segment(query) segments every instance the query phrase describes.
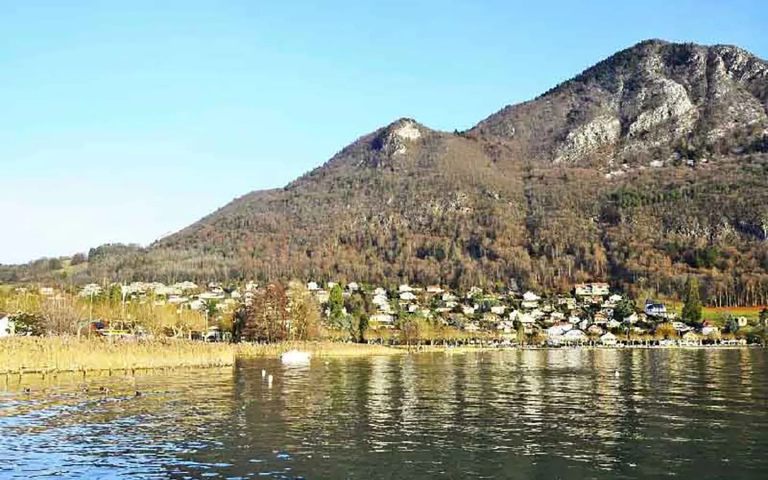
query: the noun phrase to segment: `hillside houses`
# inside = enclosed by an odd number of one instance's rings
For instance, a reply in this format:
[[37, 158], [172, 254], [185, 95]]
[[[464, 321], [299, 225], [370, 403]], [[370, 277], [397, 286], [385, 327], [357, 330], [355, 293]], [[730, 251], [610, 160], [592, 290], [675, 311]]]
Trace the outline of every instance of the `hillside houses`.
[[[362, 307], [370, 330], [402, 328], [403, 322], [412, 319], [422, 322], [420, 329], [438, 333], [449, 327], [454, 337], [493, 339], [510, 343], [573, 345], [582, 342], [598, 345], [609, 345], [613, 335], [616, 343], [626, 342], [630, 337], [655, 338], [657, 326], [666, 324], [663, 335], [673, 335], [679, 338], [691, 331], [705, 338], [715, 338], [719, 330], [713, 323], [698, 327], [675, 321], [662, 303], [648, 300], [644, 307], [626, 315], [624, 297], [598, 282], [576, 285], [570, 294], [554, 294], [531, 290], [519, 292], [512, 288], [489, 291], [475, 287], [465, 291], [455, 291], [443, 285], [416, 286], [405, 283], [385, 286], [367, 285], [355, 282], [344, 283], [307, 281], [305, 290], [313, 296], [330, 328], [336, 328], [345, 322], [330, 321], [329, 301], [341, 290], [342, 307], [334, 309], [347, 319], [358, 318]], [[95, 297], [108, 296], [113, 299], [116, 291], [122, 301], [132, 301], [160, 307], [164, 305], [181, 310], [188, 309], [211, 315], [211, 308], [222, 316], [235, 311], [240, 304], [252, 301], [261, 289], [256, 282], [248, 282], [239, 286], [225, 285], [213, 282], [201, 285], [190, 282], [171, 284], [133, 282], [121, 285], [85, 285], [77, 295], [89, 301]], [[614, 317], [615, 310], [623, 311], [622, 317]], [[740, 328], [744, 320], [737, 321]]]

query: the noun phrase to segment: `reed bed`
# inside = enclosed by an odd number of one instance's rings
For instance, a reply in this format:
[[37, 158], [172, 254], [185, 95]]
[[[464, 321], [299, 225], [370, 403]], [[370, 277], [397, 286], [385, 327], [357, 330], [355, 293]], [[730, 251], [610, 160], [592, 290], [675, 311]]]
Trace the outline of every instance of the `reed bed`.
[[243, 344], [207, 343], [175, 339], [131, 341], [94, 338], [51, 337], [11, 337], [0, 340], [0, 374], [14, 374], [33, 373], [45, 375], [61, 372], [116, 371], [131, 371], [147, 369], [156, 369], [218, 367], [233, 365], [238, 357], [266, 357], [277, 358], [281, 353], [293, 349], [308, 351], [315, 357], [340, 357], [400, 354], [399, 350], [382, 346], [323, 342], [290, 342], [275, 344]]

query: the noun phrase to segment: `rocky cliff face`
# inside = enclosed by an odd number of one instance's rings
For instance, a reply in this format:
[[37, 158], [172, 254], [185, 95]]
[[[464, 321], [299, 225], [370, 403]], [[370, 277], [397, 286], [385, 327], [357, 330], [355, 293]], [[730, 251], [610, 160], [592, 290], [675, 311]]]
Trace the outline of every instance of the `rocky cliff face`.
[[603, 164], [648, 162], [666, 158], [681, 147], [706, 147], [739, 130], [760, 131], [768, 122], [768, 92], [768, 64], [737, 47], [727, 46], [706, 47], [690, 44], [672, 44], [660, 41], [647, 41], [618, 53], [533, 101], [503, 109], [480, 123], [472, 131], [483, 136], [499, 136], [520, 143], [527, 154], [544, 161], [571, 164], [594, 159]]

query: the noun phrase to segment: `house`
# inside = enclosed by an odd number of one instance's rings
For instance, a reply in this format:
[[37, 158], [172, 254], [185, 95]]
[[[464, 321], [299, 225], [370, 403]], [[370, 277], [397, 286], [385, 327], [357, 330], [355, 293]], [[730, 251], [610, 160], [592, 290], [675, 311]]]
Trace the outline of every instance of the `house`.
[[564, 306], [569, 310], [573, 310], [577, 308], [577, 303], [575, 298], [571, 297], [558, 297], [557, 302], [558, 306]]
[[565, 320], [565, 314], [561, 312], [555, 312], [551, 313], [550, 318], [551, 319], [553, 323], [557, 323], [564, 322]]
[[719, 328], [709, 321], [705, 321], [702, 326], [701, 334], [705, 336], [713, 335], [717, 335], [719, 332]]
[[604, 332], [602, 328], [599, 326], [594, 324], [590, 326], [589, 326], [587, 330], [588, 334], [598, 335], [602, 335]]
[[506, 307], [504, 306], [492, 306], [491, 309], [491, 313], [498, 315], [502, 315], [505, 313]]
[[413, 288], [406, 284], [401, 284], [398, 291], [401, 293], [409, 292], [413, 292], [414, 290]]
[[742, 317], [744, 316], [736, 318], [736, 320], [739, 328], [747, 327], [748, 321], [747, 317]]
[[378, 324], [390, 325], [394, 323], [394, 318], [391, 314], [380, 313], [376, 314], [370, 316], [370, 322]]
[[672, 327], [678, 332], [681, 333], [687, 332], [693, 329], [684, 323], [677, 321], [673, 321], [675, 322], [671, 322]]
[[696, 345], [700, 343], [700, 337], [692, 330], [690, 330], [683, 334], [681, 344], [692, 345]]
[[564, 335], [567, 332], [573, 329], [572, 325], [568, 323], [559, 323], [550, 327], [546, 330], [548, 337], [556, 337]]
[[328, 302], [330, 298], [330, 293], [326, 290], [319, 290], [315, 291], [315, 297], [318, 302], [318, 303], [323, 304]]
[[581, 322], [581, 318], [579, 316], [575, 315], [570, 315], [568, 319], [568, 322], [574, 325], [579, 323]]
[[609, 332], [605, 334], [600, 337], [600, 344], [608, 346], [612, 346], [616, 345], [617, 340], [615, 335]]
[[667, 313], [666, 308], [663, 303], [654, 302], [647, 299], [645, 303], [645, 310], [646, 315], [656, 317], [665, 317]]
[[466, 306], [466, 305], [462, 307], [463, 314], [466, 315], [473, 315], [475, 312], [475, 307], [473, 306]]
[[483, 294], [483, 291], [480, 287], [472, 286], [466, 296], [466, 298], [473, 298], [479, 296]]
[[445, 302], [455, 302], [457, 299], [457, 297], [451, 293], [449, 292], [445, 292], [442, 296], [442, 300]]
[[609, 295], [610, 291], [610, 286], [606, 283], [588, 283], [584, 284], [577, 284], [574, 289], [574, 292], [577, 297], [601, 297]]
[[15, 324], [8, 315], [0, 313], [0, 338], [9, 336], [14, 335], [15, 331]]
[[427, 286], [426, 291], [427, 293], [432, 294], [440, 294], [444, 292], [444, 290], [438, 285], [429, 285], [431, 286]]
[[352, 292], [356, 292], [360, 290], [360, 287], [358, 283], [354, 282], [350, 282], [347, 286], [348, 291]]
[[[318, 283], [314, 282], [308, 282], [307, 287], [308, 290], [312, 292], [317, 291], [319, 290], [319, 286]], [[245, 288], [248, 290], [251, 290], [247, 288]]]
[[43, 287], [39, 289], [39, 291], [40, 295], [47, 296], [51, 296], [55, 293], [53, 288], [51, 287]]
[[404, 301], [415, 301], [416, 299], [416, 295], [410, 291], [406, 291], [399, 294], [399, 298]]
[[537, 308], [541, 299], [541, 297], [530, 291], [527, 291], [523, 296], [523, 300], [521, 304], [522, 308], [531, 309]]
[[638, 314], [633, 312], [630, 316], [624, 318], [624, 323], [634, 324], [638, 322], [639, 318]]
[[518, 316], [518, 317], [520, 321], [523, 325], [534, 325], [536, 322], [535, 318], [530, 314], [526, 313], [523, 314]]
[[607, 303], [612, 306], [614, 306], [619, 303], [622, 299], [622, 296], [617, 294], [612, 294], [608, 299]]
[[622, 325], [622, 323], [614, 319], [611, 319], [611, 320], [607, 322], [606, 327], [609, 329], [616, 329], [621, 327]]
[[598, 324], [599, 325], [603, 325], [607, 324], [608, 320], [608, 318], [606, 314], [602, 312], [596, 312], [594, 316], [594, 323]]
[[480, 328], [476, 323], [472, 322], [471, 322], [464, 325], [464, 330], [468, 332], [476, 332], [480, 330]]
[[572, 329], [567, 332], [563, 335], [563, 339], [570, 342], [575, 342], [579, 343], [587, 340], [587, 336], [582, 330]]

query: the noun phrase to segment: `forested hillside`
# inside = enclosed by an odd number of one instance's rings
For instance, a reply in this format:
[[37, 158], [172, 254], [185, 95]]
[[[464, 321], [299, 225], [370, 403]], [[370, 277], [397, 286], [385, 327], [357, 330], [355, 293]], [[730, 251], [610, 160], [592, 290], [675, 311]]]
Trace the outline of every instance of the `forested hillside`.
[[87, 273], [95, 278], [178, 280], [182, 279], [287, 278], [351, 280], [388, 285], [403, 281], [420, 284], [441, 283], [462, 289], [474, 285], [501, 289], [513, 281], [525, 289], [566, 290], [575, 282], [601, 279], [637, 294], [676, 294], [690, 274], [700, 276], [704, 299], [711, 304], [766, 304], [768, 295], [768, 64], [736, 47], [684, 45], [650, 40], [624, 50], [532, 101], [504, 108], [466, 132], [436, 132], [410, 119], [401, 119], [352, 143], [325, 164], [281, 189], [249, 193], [191, 226], [146, 248], [105, 247], [91, 252]]

